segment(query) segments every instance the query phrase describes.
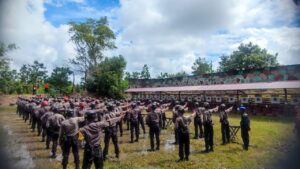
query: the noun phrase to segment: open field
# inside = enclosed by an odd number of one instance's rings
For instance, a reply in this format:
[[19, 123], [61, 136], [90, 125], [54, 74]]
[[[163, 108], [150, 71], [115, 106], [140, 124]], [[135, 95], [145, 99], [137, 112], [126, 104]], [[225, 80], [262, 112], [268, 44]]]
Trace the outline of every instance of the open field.
[[[191, 152], [190, 161], [187, 162], [177, 163], [178, 155], [178, 150], [177, 146], [171, 144], [174, 140], [174, 136], [172, 132], [172, 126], [167, 130], [163, 130], [161, 134], [161, 150], [154, 152], [146, 152], [150, 146], [148, 136], [141, 134], [139, 143], [130, 144], [129, 132], [124, 124], [125, 133], [123, 137], [119, 137], [120, 148], [121, 152], [120, 159], [118, 160], [114, 158], [114, 149], [112, 144], [110, 145], [109, 160], [105, 162], [105, 168], [113, 169], [122, 168], [126, 169], [149, 168], [172, 168], [176, 169], [193, 168], [221, 169], [224, 168], [242, 169], [253, 168], [271, 168], [273, 162], [285, 155], [285, 153], [291, 149], [295, 139], [293, 132], [294, 123], [292, 119], [288, 118], [260, 117], [251, 117], [250, 148], [248, 152], [242, 150], [240, 134], [238, 132], [238, 144], [232, 143], [226, 146], [221, 145], [221, 138], [220, 125], [217, 116], [214, 116], [214, 132], [215, 152], [207, 154], [203, 153], [204, 145], [204, 139], [193, 140], [193, 124], [190, 125], [191, 139]], [[41, 138], [32, 133], [28, 124], [26, 124], [16, 115], [14, 106], [0, 106], [1, 142], [10, 142], [5, 146], [11, 146], [11, 153], [20, 153], [13, 156], [13, 160], [19, 161], [23, 159], [23, 164], [29, 166], [39, 169], [51, 168], [56, 169], [60, 168], [61, 157], [60, 155], [55, 159], [49, 159], [50, 150], [46, 150], [44, 143], [40, 142]], [[231, 125], [238, 125], [240, 120], [238, 115], [231, 115], [229, 118]], [[73, 158], [70, 154], [69, 164], [69, 168], [73, 168]], [[83, 155], [83, 151], [81, 149], [80, 156], [82, 160]], [[6, 140], [3, 136], [8, 137]], [[61, 154], [60, 150], [58, 154]]]

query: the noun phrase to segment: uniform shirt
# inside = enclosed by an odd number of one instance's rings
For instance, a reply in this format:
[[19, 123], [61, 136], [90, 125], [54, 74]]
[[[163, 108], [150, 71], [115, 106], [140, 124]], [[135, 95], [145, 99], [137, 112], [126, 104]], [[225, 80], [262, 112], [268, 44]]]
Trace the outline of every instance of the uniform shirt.
[[100, 132], [102, 128], [107, 127], [109, 126], [108, 122], [104, 121], [99, 121], [101, 122], [92, 122], [86, 125], [82, 128], [80, 128], [80, 132], [82, 133], [85, 138], [86, 141], [88, 145], [92, 147], [100, 145]]
[[60, 132], [60, 136], [64, 135], [65, 136], [74, 136], [78, 134], [79, 130], [79, 123], [84, 122], [84, 117], [72, 117], [74, 118], [70, 118], [63, 121], [61, 125]]
[[[115, 118], [121, 115], [120, 114], [119, 112], [116, 112], [116, 110], [114, 110], [112, 111], [108, 113], [107, 113], [103, 116], [104, 120], [108, 121], [109, 120], [113, 118]], [[115, 127], [116, 125], [116, 123], [113, 123], [109, 126], [111, 127]]]
[[43, 116], [42, 114], [41, 119], [42, 125], [46, 126], [47, 121], [49, 117], [51, 117], [54, 113], [50, 111], [46, 112]]
[[241, 115], [241, 119], [240, 126], [241, 124], [241, 129], [245, 129], [250, 130], [250, 121], [247, 113], [243, 113], [242, 117]]
[[36, 109], [35, 114], [35, 115], [37, 119], [41, 119], [41, 118], [47, 111], [48, 110], [44, 107], [40, 107]]
[[63, 121], [65, 120], [64, 116], [60, 114], [54, 114], [54, 115], [48, 118], [46, 125], [47, 128], [51, 128], [52, 130], [53, 131], [58, 134], [59, 132], [59, 130]]
[[190, 123], [190, 119], [183, 116], [178, 116], [176, 119], [175, 128], [180, 131], [184, 132], [188, 132], [189, 131], [188, 126], [189, 121]]
[[156, 111], [152, 111], [148, 113], [146, 120], [147, 125], [150, 126], [154, 126], [159, 124], [159, 115]]
[[206, 110], [204, 108], [203, 117], [203, 122], [213, 123], [212, 122], [212, 113], [217, 111], [218, 109], [218, 107], [215, 107], [217, 108]]
[[203, 113], [205, 109], [203, 107], [199, 107], [195, 109], [195, 119], [200, 119], [201, 121], [201, 116], [203, 116]]
[[205, 110], [203, 114], [203, 120], [204, 124], [206, 122], [212, 122], [212, 111], [208, 110]]
[[141, 109], [137, 107], [135, 108], [134, 109], [130, 111], [130, 116], [129, 114], [130, 120], [130, 121], [137, 122], [139, 118], [141, 115], [140, 116], [141, 112]]
[[228, 114], [225, 110], [221, 110], [223, 111], [220, 111], [220, 122], [224, 124], [228, 124], [229, 123], [228, 118]]

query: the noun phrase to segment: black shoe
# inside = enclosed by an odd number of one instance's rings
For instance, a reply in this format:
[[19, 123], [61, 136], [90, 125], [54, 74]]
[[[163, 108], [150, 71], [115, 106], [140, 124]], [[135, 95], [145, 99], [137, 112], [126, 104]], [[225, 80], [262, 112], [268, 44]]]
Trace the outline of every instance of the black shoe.
[[189, 157], [186, 157], [185, 160], [188, 161], [189, 161]]
[[135, 142], [138, 142], [138, 139], [136, 139]]
[[198, 139], [198, 137], [194, 137], [194, 139]]
[[151, 148], [151, 149], [146, 150], [150, 152], [156, 151], [155, 150]]
[[156, 150], [160, 150], [159, 146], [158, 148], [157, 146]]
[[116, 154], [115, 158], [116, 157], [118, 160], [119, 158], [119, 154]]
[[173, 142], [172, 144], [177, 145], [178, 143], [177, 142]]

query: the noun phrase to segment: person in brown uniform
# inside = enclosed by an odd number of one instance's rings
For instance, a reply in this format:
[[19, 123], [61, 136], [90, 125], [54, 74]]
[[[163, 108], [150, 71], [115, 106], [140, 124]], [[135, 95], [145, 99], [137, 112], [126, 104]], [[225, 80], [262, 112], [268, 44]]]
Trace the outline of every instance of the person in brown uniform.
[[67, 167], [70, 150], [72, 147], [72, 150], [74, 158], [75, 168], [78, 169], [79, 169], [79, 147], [78, 140], [79, 124], [85, 121], [84, 117], [73, 117], [74, 115], [74, 111], [73, 109], [69, 109], [66, 113], [66, 120], [62, 122], [60, 130], [60, 143], [63, 153], [63, 159], [62, 161], [63, 169], [66, 169]]
[[132, 144], [134, 141], [134, 133], [135, 131], [135, 135], [136, 137], [135, 142], [138, 142], [139, 136], [139, 114], [141, 114], [141, 110], [137, 107], [136, 103], [133, 103], [132, 106], [132, 110], [128, 111], [130, 112], [129, 116], [130, 122], [131, 127], [130, 125], [131, 142]]
[[187, 117], [182, 116], [185, 112], [185, 108], [182, 106], [180, 106], [178, 110], [178, 116], [176, 119], [176, 121], [175, 126], [178, 132], [179, 153], [180, 160], [179, 158], [178, 162], [185, 160], [187, 161], [189, 160], [190, 148], [190, 144], [189, 131], [188, 126], [192, 120], [192, 117], [196, 115], [195, 111], [191, 116]]
[[58, 113], [60, 111], [56, 110], [54, 115], [51, 116], [47, 121], [46, 127], [47, 127], [51, 137], [52, 143], [52, 154], [51, 158], [55, 158], [56, 157], [56, 153], [58, 141], [60, 128], [62, 123], [65, 119], [64, 116]]
[[[105, 128], [104, 144], [105, 142], [103, 153], [104, 160], [108, 159], [107, 158], [109, 146], [110, 139], [112, 139], [113, 145], [114, 143], [115, 153], [115, 157], [118, 158], [119, 158], [119, 156], [120, 150], [119, 152], [118, 138], [117, 131], [118, 131], [116, 122], [113, 124], [112, 124], [108, 127]], [[115, 110], [115, 106], [111, 103], [108, 103], [107, 108], [108, 112], [104, 115], [103, 119], [107, 121], [113, 118], [120, 116], [120, 113]]]
[[43, 131], [44, 134], [45, 132], [46, 136], [46, 149], [49, 149], [49, 147], [51, 139], [51, 135], [46, 125], [47, 124], [47, 120], [54, 114], [53, 112], [54, 108], [52, 107], [50, 111], [46, 112], [43, 116], [42, 114], [41, 120]]
[[84, 150], [84, 155], [83, 160], [82, 169], [90, 169], [93, 162], [94, 162], [95, 168], [98, 169], [103, 169], [103, 157], [100, 142], [100, 131], [104, 128], [109, 126], [109, 123], [106, 121], [102, 121], [96, 122], [97, 114], [93, 111], [87, 111], [85, 115], [87, 124], [82, 128], [80, 128], [80, 132], [82, 133], [84, 137], [86, 142]]
[[160, 113], [156, 112], [157, 105], [156, 102], [155, 102], [150, 105], [150, 111], [147, 116], [146, 119], [146, 123], [149, 127], [150, 141], [151, 147], [150, 151], [154, 151], [154, 135], [156, 139], [156, 150], [159, 150], [160, 148], [160, 133], [159, 118], [159, 114]]

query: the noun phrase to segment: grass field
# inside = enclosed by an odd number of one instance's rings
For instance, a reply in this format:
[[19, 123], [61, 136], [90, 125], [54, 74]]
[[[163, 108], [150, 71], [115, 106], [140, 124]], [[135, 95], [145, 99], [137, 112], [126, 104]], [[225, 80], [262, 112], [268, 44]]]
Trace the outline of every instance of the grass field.
[[[114, 158], [114, 149], [111, 143], [109, 153], [109, 159], [105, 163], [105, 168], [114, 169], [137, 169], [141, 168], [150, 169], [169, 168], [176, 169], [193, 168], [222, 169], [239, 169], [270, 168], [272, 162], [282, 157], [291, 147], [295, 140], [293, 132], [294, 124], [292, 118], [266, 117], [251, 117], [250, 146], [249, 151], [243, 151], [241, 143], [240, 132], [238, 134], [238, 143], [232, 143], [228, 145], [221, 145], [221, 135], [218, 117], [214, 115], [214, 138], [215, 148], [214, 152], [207, 154], [201, 152], [204, 150], [204, 139], [197, 139], [199, 140], [192, 139], [194, 136], [193, 124], [190, 125], [191, 151], [190, 161], [186, 162], [177, 163], [178, 155], [178, 147], [171, 144], [174, 140], [172, 125], [169, 129], [161, 131], [161, 150], [154, 152], [147, 152], [150, 145], [148, 135], [141, 134], [139, 143], [129, 144], [130, 136], [124, 124], [125, 133], [123, 137], [119, 137], [121, 154], [119, 160]], [[35, 168], [40, 169], [51, 168], [56, 169], [61, 168], [61, 158], [53, 159], [48, 158], [50, 151], [45, 149], [44, 143], [40, 142], [41, 138], [39, 137], [29, 129], [29, 125], [24, 123], [15, 113], [15, 107], [0, 106], [0, 124], [9, 134], [10, 146], [15, 147], [25, 147], [32, 159]], [[229, 120], [232, 125], [239, 125], [240, 117], [237, 115], [230, 115]], [[69, 163], [69, 168], [74, 168], [72, 155], [70, 155]], [[83, 155], [83, 151], [81, 149], [80, 154], [81, 160]], [[1, 142], [6, 141], [1, 136]], [[59, 147], [58, 154], [61, 154]]]

